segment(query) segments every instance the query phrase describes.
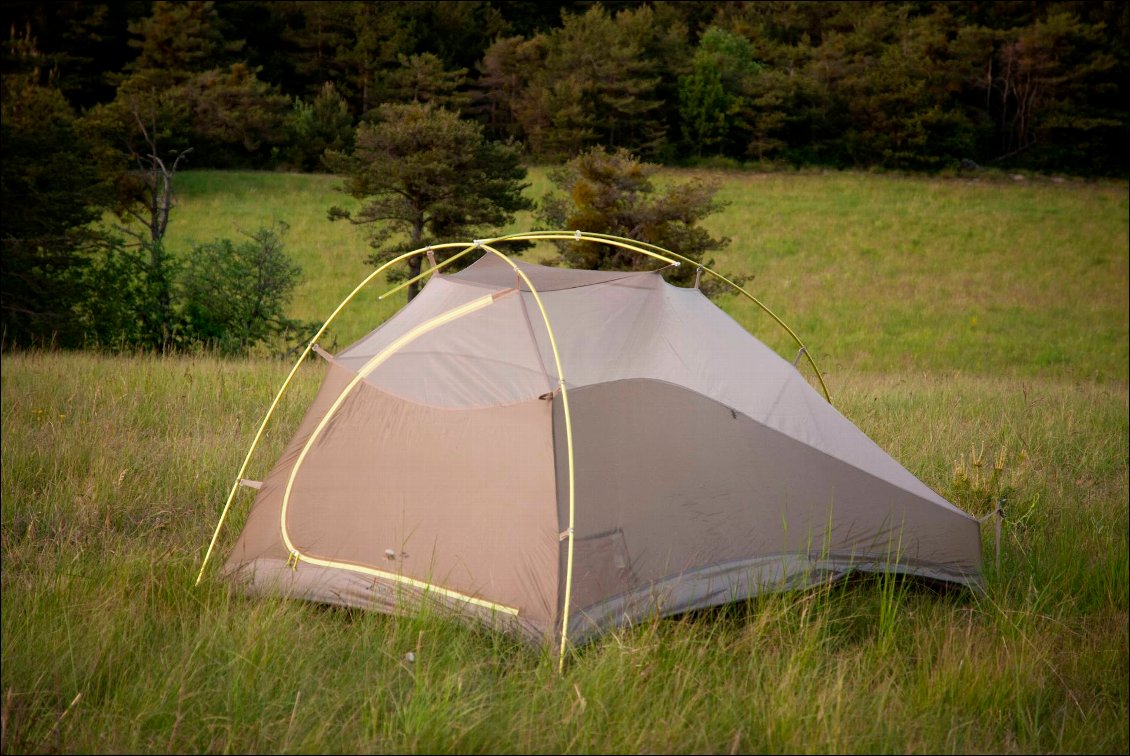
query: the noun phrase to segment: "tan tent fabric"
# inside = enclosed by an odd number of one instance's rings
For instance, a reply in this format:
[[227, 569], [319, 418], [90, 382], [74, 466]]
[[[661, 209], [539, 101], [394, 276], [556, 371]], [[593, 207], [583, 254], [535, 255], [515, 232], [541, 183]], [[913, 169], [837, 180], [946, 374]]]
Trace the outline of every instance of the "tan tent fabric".
[[[670, 613], [748, 597], [762, 590], [814, 583], [856, 568], [893, 564], [903, 572], [959, 582], [975, 579], [980, 567], [979, 525], [972, 519], [922, 499], [885, 480], [781, 434], [716, 401], [668, 383], [636, 379], [585, 387], [570, 395], [574, 426], [587, 432], [576, 437], [578, 479], [574, 578], [576, 615], [569, 635], [577, 641], [607, 627], [632, 602]], [[559, 482], [564, 438], [558, 433]], [[698, 577], [694, 591], [683, 590], [688, 577]]]
[[[569, 637], [578, 642], [653, 611], [672, 613], [826, 579], [855, 570], [894, 570], [972, 586], [980, 583], [981, 545], [978, 523], [915, 478], [816, 393], [791, 364], [758, 341], [696, 290], [668, 286], [657, 273], [564, 270], [519, 263], [543, 301], [558, 346], [570, 400], [575, 456], [576, 504]], [[287, 450], [261, 488], [225, 572], [254, 592], [278, 592], [319, 601], [397, 612], [424, 598], [542, 642], [561, 638], [567, 567], [568, 483], [563, 404], [546, 326], [530, 292], [505, 262], [490, 254], [458, 274], [433, 276], [417, 298], [393, 318], [333, 358], [324, 385]]]

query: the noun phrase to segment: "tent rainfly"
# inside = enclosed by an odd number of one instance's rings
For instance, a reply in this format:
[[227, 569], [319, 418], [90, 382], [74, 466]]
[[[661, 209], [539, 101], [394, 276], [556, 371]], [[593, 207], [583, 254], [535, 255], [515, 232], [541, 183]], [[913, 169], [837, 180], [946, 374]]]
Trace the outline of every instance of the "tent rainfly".
[[[837, 411], [791, 364], [744, 330], [697, 289], [669, 286], [657, 272], [570, 270], [515, 262], [495, 248], [508, 241], [540, 238], [597, 239], [673, 264], [680, 255], [637, 242], [594, 234], [547, 232], [446, 246], [484, 255], [458, 274], [440, 274], [432, 256], [431, 276], [419, 295], [391, 319], [335, 356], [312, 346], [328, 363], [325, 381], [284, 453], [262, 483], [242, 481], [260, 489], [222, 573], [252, 594], [276, 594], [394, 613], [430, 601], [560, 650], [651, 614], [667, 615], [832, 579], [855, 570], [905, 573], [975, 587], [981, 583], [981, 536], [978, 522], [926, 486]], [[254, 449], [253, 443], [222, 514], [217, 536]], [[283, 393], [281, 389], [260, 427], [256, 443]]]

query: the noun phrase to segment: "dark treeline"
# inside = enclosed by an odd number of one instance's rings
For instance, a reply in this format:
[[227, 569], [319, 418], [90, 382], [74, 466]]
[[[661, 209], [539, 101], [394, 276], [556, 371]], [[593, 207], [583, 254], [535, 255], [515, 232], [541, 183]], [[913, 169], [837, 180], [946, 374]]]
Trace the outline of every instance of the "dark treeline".
[[75, 115], [95, 123], [94, 133], [126, 139], [129, 122], [149, 119], [168, 149], [193, 147], [192, 166], [322, 170], [325, 149], [349, 149], [355, 128], [386, 102], [432, 102], [480, 122], [490, 138], [516, 141], [530, 160], [562, 161], [596, 145], [627, 149], [649, 160], [670, 164], [723, 159], [771, 164], [928, 170], [977, 165], [1089, 175], [1126, 175], [1128, 6], [1126, 2], [577, 2], [106, 2], [9, 2], [3, 3], [6, 78], [22, 74], [57, 90]]
[[[1088, 176], [1127, 176], [1127, 58], [1130, 5], [1124, 2], [425, 2], [148, 2], [7, 2], [0, 4], [6, 36], [0, 104], [0, 348], [30, 344], [144, 350], [209, 346], [236, 353], [267, 342], [294, 344], [310, 328], [283, 315], [301, 273], [285, 253], [285, 225], [248, 231], [241, 240], [215, 239], [176, 255], [165, 247], [177, 171], [189, 167], [335, 171], [359, 204], [356, 213], [336, 207], [330, 216], [367, 226], [375, 264], [401, 250], [503, 224], [531, 203], [523, 194], [526, 162], [563, 164], [551, 177], [564, 194], [543, 199], [537, 215], [543, 222], [625, 233], [701, 256], [725, 243], [695, 225], [717, 207], [706, 184], [691, 184], [655, 197], [649, 177], [657, 164], [866, 167], [920, 171], [1022, 169]], [[564, 250], [592, 267], [622, 264], [589, 250]]]

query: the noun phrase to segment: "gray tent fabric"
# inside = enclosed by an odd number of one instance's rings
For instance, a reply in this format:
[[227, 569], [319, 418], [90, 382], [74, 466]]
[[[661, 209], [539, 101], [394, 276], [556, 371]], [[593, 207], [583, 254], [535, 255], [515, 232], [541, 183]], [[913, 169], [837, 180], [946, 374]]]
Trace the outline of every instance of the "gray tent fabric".
[[434, 274], [415, 300], [378, 328], [329, 360], [327, 377], [295, 436], [259, 491], [224, 573], [248, 590], [395, 612], [428, 600], [537, 642], [584, 641], [653, 613], [669, 614], [816, 583], [858, 570], [902, 572], [969, 586], [981, 583], [980, 525], [916, 478], [820, 396], [794, 367], [743, 329], [697, 290], [670, 286], [656, 272], [584, 271], [517, 263], [541, 298], [558, 348], [570, 405], [575, 489], [572, 575], [568, 574], [569, 485], [565, 411], [548, 330], [531, 292], [506, 261], [489, 254], [458, 274]]

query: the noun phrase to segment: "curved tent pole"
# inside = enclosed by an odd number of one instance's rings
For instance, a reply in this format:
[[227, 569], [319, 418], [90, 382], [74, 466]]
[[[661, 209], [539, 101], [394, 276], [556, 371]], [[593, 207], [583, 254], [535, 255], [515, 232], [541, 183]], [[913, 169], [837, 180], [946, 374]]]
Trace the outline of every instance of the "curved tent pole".
[[558, 669], [563, 670], [566, 647], [574, 549], [575, 502], [575, 485], [572, 429], [567, 390], [559, 352], [548, 315], [537, 291], [527, 276], [508, 256], [491, 246], [500, 242], [550, 240], [596, 241], [636, 252], [675, 266], [683, 262], [697, 265], [751, 300], [781, 325], [799, 345], [818, 377], [826, 399], [831, 401], [821, 374], [805, 346], [791, 329], [765, 305], [739, 285], [708, 267], [699, 265], [692, 259], [651, 244], [608, 235], [577, 231], [572, 233], [548, 231], [513, 234], [486, 240], [476, 240], [470, 246], [463, 242], [431, 245], [403, 254], [383, 264], [360, 282], [335, 309], [311, 339], [279, 389], [260, 425], [231, 488], [196, 580], [199, 585], [239, 485], [266, 426], [298, 369], [320, 338], [340, 313], [366, 285], [391, 266], [419, 254], [431, 253], [436, 250], [463, 247], [462, 251], [408, 281], [381, 294], [382, 299], [415, 281], [435, 272], [474, 250], [480, 248], [497, 256], [507, 263], [529, 288], [545, 324], [559, 379], [565, 423], [569, 478], [569, 514], [568, 527], [561, 537], [568, 540], [565, 593]]
[[826, 401], [833, 404], [822, 374], [812, 357], [810, 351], [793, 330], [765, 304], [741, 286], [711, 268], [701, 264], [688, 257], [647, 242], [628, 240], [621, 237], [593, 232], [575, 232], [571, 234], [556, 231], [538, 232], [520, 233], [498, 238], [492, 241], [560, 240], [595, 241], [616, 246], [626, 247], [623, 241], [630, 241], [635, 245], [641, 245], [657, 252], [662, 256], [668, 256], [697, 267], [725, 283], [755, 304], [781, 326], [795, 342], [808, 361], [818, 380]]
[[537, 231], [512, 234], [483, 241], [492, 244], [503, 242], [538, 240], [592, 241], [597, 241], [639, 253], [670, 265], [679, 266], [681, 260], [695, 264], [693, 260], [648, 243], [615, 236], [578, 231], [571, 232], [557, 231]]
[[567, 389], [559, 352], [548, 314], [536, 289], [525, 273], [506, 255], [483, 242], [483, 249], [496, 255], [509, 264], [514, 271], [528, 286], [538, 307], [547, 331], [548, 339], [554, 358], [562, 400], [562, 408], [565, 420], [568, 479], [568, 525], [563, 535], [567, 539], [566, 578], [562, 617], [562, 625], [558, 664], [559, 673], [563, 671], [565, 654], [567, 646], [567, 633], [571, 595], [574, 554], [575, 494], [575, 476], [574, 453], [571, 416]]
[[[286, 390], [303, 362], [308, 356], [317, 342], [341, 312], [357, 294], [379, 275], [392, 266], [417, 255], [429, 253], [437, 250], [464, 247], [462, 251], [432, 267], [412, 280], [417, 280], [424, 275], [429, 275], [445, 267], [464, 255], [482, 246], [483, 242], [477, 241], [469, 245], [465, 242], [445, 243], [426, 246], [403, 254], [381, 265], [360, 282], [338, 305], [311, 339], [284, 380], [261, 422], [236, 476], [223, 508], [194, 584], [199, 586], [241, 481], [266, 427]], [[630, 240], [615, 240], [615, 245], [630, 249], [671, 264], [678, 262], [635, 246]], [[555, 235], [544, 235], [537, 238], [576, 238], [576, 234], [559, 233]], [[410, 281], [383, 293], [381, 299], [408, 285]], [[485, 241], [491, 243], [500, 240], [516, 240], [518, 234]], [[510, 263], [509, 258], [496, 250], [491, 250]]]
[[[507, 263], [530, 289], [545, 324], [557, 371], [565, 421], [569, 479], [569, 521], [562, 539], [568, 539], [565, 594], [563, 606], [562, 630], [558, 664], [559, 671], [563, 670], [565, 652], [567, 647], [567, 633], [574, 551], [575, 495], [574, 461], [571, 416], [566, 385], [559, 352], [547, 312], [536, 289], [525, 273], [506, 255], [489, 245], [498, 241], [517, 241], [522, 235], [512, 236], [486, 240], [477, 240], [470, 245], [463, 242], [431, 245], [403, 254], [381, 265], [358, 284], [334, 310], [310, 340], [276, 394], [261, 422], [250, 447], [241, 465], [223, 508], [195, 582], [200, 583], [246, 469], [269, 421], [302, 363], [313, 349], [318, 340], [341, 312], [363, 288], [392, 265], [420, 254], [431, 253], [438, 249], [465, 247], [462, 251], [436, 265], [412, 280], [418, 280], [445, 267], [469, 252], [480, 248], [497, 256]], [[636, 252], [678, 267], [679, 261], [639, 247], [631, 240], [605, 240], [612, 245]], [[576, 231], [572, 234], [560, 233], [539, 234], [537, 239], [582, 239], [586, 235]], [[408, 281], [381, 294], [382, 299], [413, 282]]]
[[395, 340], [360, 367], [327, 410], [307, 439], [293, 465], [284, 490], [280, 514], [280, 533], [289, 554], [289, 563], [296, 569], [300, 560], [325, 567], [347, 570], [432, 591], [444, 596], [468, 602], [474, 605], [513, 615], [518, 613], [517, 609], [478, 598], [413, 578], [379, 569], [365, 564], [319, 557], [310, 553], [303, 553], [291, 539], [287, 527], [287, 514], [296, 479], [306, 457], [341, 406], [365, 378], [396, 353], [420, 337], [448, 323], [489, 306], [499, 299], [517, 292], [517, 287], [482, 296], [451, 309], [418, 325]]
[[476, 245], [468, 245], [464, 242], [430, 246], [403, 254], [383, 264], [361, 281], [353, 290], [333, 311], [304, 349], [276, 394], [261, 422], [249, 449], [237, 474], [222, 511], [194, 585], [199, 585], [244, 474], [267, 425], [287, 388], [303, 362], [308, 356], [318, 340], [350, 301], [375, 278], [394, 264], [430, 250], [457, 247], [467, 247], [463, 251], [434, 267], [429, 272], [435, 271], [474, 249]]
[[[550, 320], [539, 293], [524, 271], [505, 254], [491, 246], [488, 240], [477, 240], [471, 249], [479, 248], [502, 259], [528, 287], [543, 319], [558, 378], [558, 387], [561, 393], [565, 427], [568, 479], [568, 525], [562, 536], [562, 540], [567, 540], [566, 575], [558, 666], [559, 672], [563, 670], [568, 641], [568, 623], [571, 595], [574, 554], [575, 498], [575, 462], [571, 415], [568, 399], [568, 392], [559, 350]], [[360, 380], [408, 342], [407, 338], [403, 343], [394, 344], [366, 364], [334, 404], [308, 440], [291, 472], [284, 495], [282, 511], [283, 523], [282, 533], [285, 544], [293, 557], [324, 566], [345, 568], [403, 581], [402, 577], [300, 554], [287, 535], [285, 521], [287, 505], [299, 467], [308, 450], [334, 410], [338, 407], [346, 395]], [[480, 305], [478, 299], [419, 327], [430, 330], [464, 314], [458, 310], [472, 311], [488, 304], [492, 298], [487, 296]], [[483, 606], [515, 614], [515, 610], [439, 588], [438, 592]], [[635, 247], [631, 244], [620, 243], [616, 246], [633, 250], [670, 264], [679, 265], [677, 261]], [[408, 285], [409, 281], [380, 294], [382, 299]], [[461, 255], [471, 250], [464, 250]]]
[[833, 404], [823, 377], [822, 373], [811, 356], [810, 351], [793, 330], [778, 316], [764, 304], [741, 286], [706, 266], [702, 266], [703, 270], [729, 285], [738, 292], [750, 300], [776, 321], [793, 339], [805, 357], [815, 373], [827, 402]]

